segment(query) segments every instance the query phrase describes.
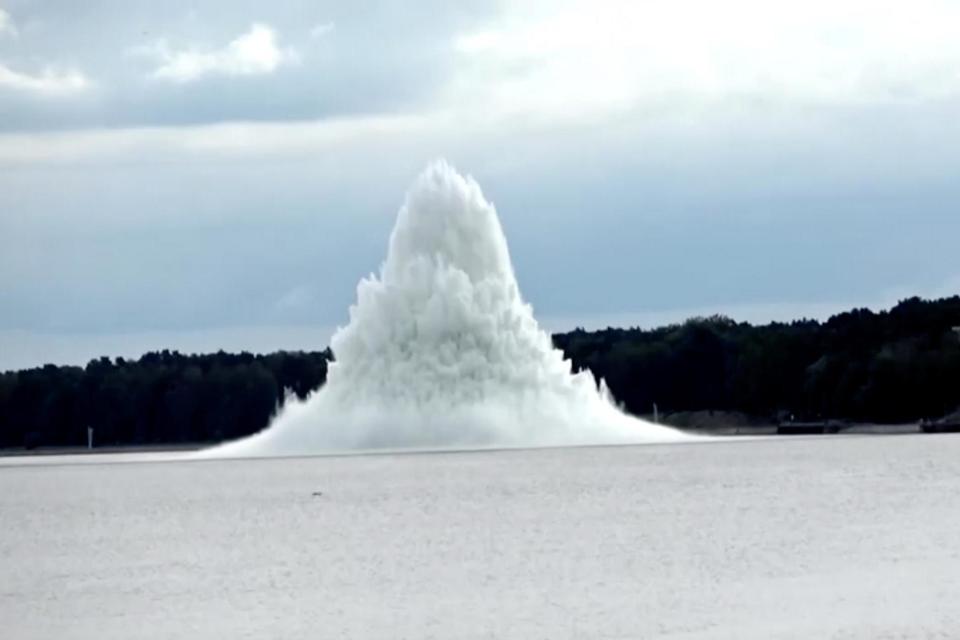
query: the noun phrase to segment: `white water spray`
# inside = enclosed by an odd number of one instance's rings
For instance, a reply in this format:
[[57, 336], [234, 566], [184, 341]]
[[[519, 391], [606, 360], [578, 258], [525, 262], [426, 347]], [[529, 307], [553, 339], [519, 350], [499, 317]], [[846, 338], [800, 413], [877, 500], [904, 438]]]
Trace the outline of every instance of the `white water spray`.
[[494, 207], [484, 199], [478, 184], [439, 160], [418, 177], [399, 212], [379, 277], [372, 275], [360, 282], [348, 325], [337, 330], [330, 344], [337, 360], [330, 364], [326, 384], [302, 402], [290, 400], [268, 428], [254, 436], [209, 450], [207, 454], [229, 456], [301, 454], [357, 449], [496, 447], [615, 443], [680, 440], [680, 433], [627, 416], [615, 407], [602, 382], [599, 389], [591, 372], [571, 373], [571, 367], [534, 319], [531, 307], [521, 299], [505, 238]]

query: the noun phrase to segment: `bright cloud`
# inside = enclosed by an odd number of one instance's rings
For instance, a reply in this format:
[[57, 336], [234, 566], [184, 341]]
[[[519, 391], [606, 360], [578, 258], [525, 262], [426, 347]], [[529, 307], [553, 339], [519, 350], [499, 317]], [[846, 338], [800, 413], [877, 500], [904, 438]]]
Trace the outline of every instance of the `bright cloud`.
[[11, 36], [15, 37], [19, 34], [10, 15], [0, 7], [0, 36]]
[[208, 50], [194, 48], [176, 51], [171, 49], [163, 39], [148, 49], [138, 51], [156, 57], [161, 63], [153, 72], [153, 77], [180, 83], [190, 82], [209, 75], [244, 76], [274, 73], [280, 66], [300, 60], [293, 48], [282, 48], [278, 45], [276, 33], [270, 26], [255, 22], [247, 32], [237, 37], [220, 49]]
[[561, 5], [555, 2], [511, 5], [506, 14], [482, 29], [460, 34], [454, 44], [461, 57], [461, 72], [447, 93], [450, 99], [521, 112], [579, 114], [586, 112], [617, 110], [687, 100], [702, 105], [711, 100], [737, 97], [827, 103], [844, 103], [935, 98], [960, 92], [960, 42], [954, 30], [960, 22], [960, 5], [939, 0], [905, 3], [886, 0], [852, 0], [841, 3], [817, 0], [787, 6], [762, 0], [733, 0], [721, 3], [681, 0], [668, 3], [624, 1], [601, 3], [574, 0]]
[[317, 24], [310, 29], [310, 36], [314, 38], [318, 38], [323, 36], [333, 31], [335, 27], [335, 23], [331, 22], [326, 22]]
[[[54, 95], [72, 93], [86, 89], [90, 84], [89, 80], [79, 71], [75, 69], [64, 69], [49, 65], [44, 67], [39, 73], [33, 74], [17, 71], [0, 61], [0, 89], [10, 89], [48, 95]], [[0, 8], [0, 37], [18, 37], [19, 33], [9, 13]]]
[[57, 95], [78, 92], [91, 86], [89, 80], [80, 72], [76, 70], [58, 70], [53, 67], [46, 67], [38, 74], [33, 75], [16, 71], [0, 63], [0, 87], [49, 95]]

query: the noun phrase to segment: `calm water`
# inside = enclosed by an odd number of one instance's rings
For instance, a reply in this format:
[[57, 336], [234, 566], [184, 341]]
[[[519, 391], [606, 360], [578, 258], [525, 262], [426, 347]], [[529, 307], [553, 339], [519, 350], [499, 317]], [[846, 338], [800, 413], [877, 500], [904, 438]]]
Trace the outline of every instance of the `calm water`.
[[525, 638], [960, 638], [960, 436], [919, 436], [782, 439], [683, 445], [237, 461], [141, 462], [0, 466], [0, 635], [4, 638]]

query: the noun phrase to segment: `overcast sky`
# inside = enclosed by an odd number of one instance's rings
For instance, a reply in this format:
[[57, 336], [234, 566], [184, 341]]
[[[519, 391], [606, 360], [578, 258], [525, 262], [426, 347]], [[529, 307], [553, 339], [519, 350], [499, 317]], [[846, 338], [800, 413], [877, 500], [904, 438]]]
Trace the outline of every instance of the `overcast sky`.
[[523, 292], [548, 329], [658, 323], [714, 311], [753, 321], [824, 315], [853, 306], [887, 306], [908, 295], [939, 296], [960, 293], [960, 3], [943, 1], [887, 2], [883, 0], [603, 2], [252, 2], [0, 0], [0, 370], [51, 362], [82, 362], [99, 353], [130, 356], [165, 346], [190, 351], [324, 347], [333, 327], [344, 321], [359, 278], [378, 269], [397, 208], [410, 181], [429, 160], [441, 156], [476, 177], [502, 217]]

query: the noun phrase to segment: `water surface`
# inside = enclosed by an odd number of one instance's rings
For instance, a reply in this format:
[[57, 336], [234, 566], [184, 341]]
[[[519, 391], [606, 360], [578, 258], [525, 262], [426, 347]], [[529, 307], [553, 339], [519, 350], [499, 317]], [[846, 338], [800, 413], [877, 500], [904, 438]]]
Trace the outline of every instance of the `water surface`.
[[37, 464], [0, 467], [0, 618], [4, 638], [524, 638], [949, 638], [960, 632], [960, 437], [922, 436], [792, 438], [700, 444], [278, 459], [150, 462], [96, 460], [91, 464]]

